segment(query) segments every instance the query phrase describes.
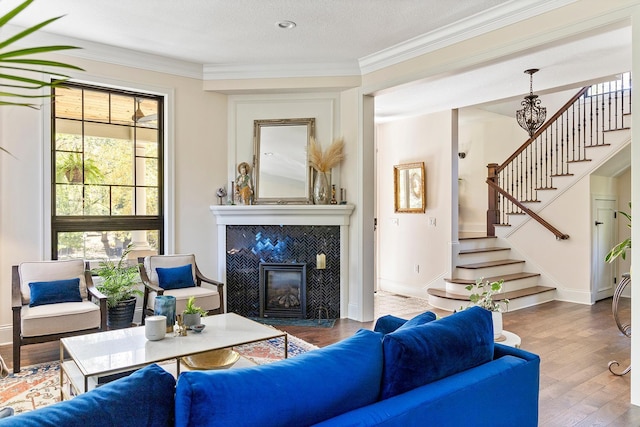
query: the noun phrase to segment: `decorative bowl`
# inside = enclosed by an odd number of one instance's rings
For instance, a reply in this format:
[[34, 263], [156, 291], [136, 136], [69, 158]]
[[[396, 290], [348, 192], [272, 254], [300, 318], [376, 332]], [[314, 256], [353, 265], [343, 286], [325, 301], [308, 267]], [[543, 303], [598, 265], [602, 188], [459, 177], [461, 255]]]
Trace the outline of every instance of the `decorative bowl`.
[[194, 355], [183, 357], [182, 362], [187, 365], [190, 369], [201, 370], [226, 369], [232, 366], [239, 360], [240, 356], [236, 351], [229, 349], [220, 349]]
[[203, 331], [206, 325], [202, 324], [196, 324], [198, 325], [193, 325], [189, 328], [192, 330], [197, 333], [199, 333]]

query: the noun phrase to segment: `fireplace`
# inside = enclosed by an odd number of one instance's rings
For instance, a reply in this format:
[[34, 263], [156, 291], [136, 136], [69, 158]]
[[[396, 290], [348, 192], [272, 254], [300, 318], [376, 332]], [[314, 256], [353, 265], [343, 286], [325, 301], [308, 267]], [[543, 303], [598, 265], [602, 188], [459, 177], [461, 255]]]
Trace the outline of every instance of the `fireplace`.
[[[306, 264], [306, 319], [344, 317], [348, 311], [349, 265], [349, 220], [355, 206], [347, 205], [213, 205], [209, 208], [215, 216], [218, 227], [217, 231], [218, 276], [225, 284], [225, 310], [249, 317], [260, 317], [260, 263]], [[324, 268], [318, 268], [318, 259], [324, 259]]]
[[260, 263], [260, 317], [281, 317], [306, 318], [306, 264], [302, 263]]

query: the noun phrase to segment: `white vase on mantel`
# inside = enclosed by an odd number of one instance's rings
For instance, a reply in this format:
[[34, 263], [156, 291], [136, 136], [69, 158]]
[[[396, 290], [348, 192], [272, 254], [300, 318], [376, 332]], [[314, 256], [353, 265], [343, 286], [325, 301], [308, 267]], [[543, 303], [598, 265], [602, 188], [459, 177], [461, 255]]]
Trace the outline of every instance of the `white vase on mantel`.
[[503, 321], [502, 314], [504, 313], [497, 311], [492, 311], [492, 316], [494, 335], [494, 341], [499, 339], [501, 337], [503, 329]]

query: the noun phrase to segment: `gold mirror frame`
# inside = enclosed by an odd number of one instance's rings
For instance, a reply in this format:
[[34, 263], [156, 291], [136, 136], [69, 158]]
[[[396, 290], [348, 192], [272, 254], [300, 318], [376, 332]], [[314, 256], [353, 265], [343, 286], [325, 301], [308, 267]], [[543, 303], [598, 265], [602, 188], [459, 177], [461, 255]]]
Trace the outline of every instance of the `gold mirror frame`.
[[315, 118], [296, 118], [294, 119], [276, 119], [254, 120], [254, 184], [255, 188], [254, 203], [259, 204], [311, 204], [312, 171], [308, 161], [307, 149], [311, 138], [315, 136]]
[[424, 213], [426, 208], [425, 179], [425, 173], [424, 162], [418, 162], [414, 163], [404, 164], [394, 166], [394, 194], [395, 196], [394, 205], [396, 213]]

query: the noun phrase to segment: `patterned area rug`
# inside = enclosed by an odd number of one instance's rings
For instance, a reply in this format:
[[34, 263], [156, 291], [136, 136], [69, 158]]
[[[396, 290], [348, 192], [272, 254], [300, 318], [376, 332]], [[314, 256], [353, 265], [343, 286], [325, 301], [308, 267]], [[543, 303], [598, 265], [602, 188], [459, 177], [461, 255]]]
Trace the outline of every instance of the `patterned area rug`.
[[331, 328], [335, 325], [336, 319], [304, 319], [290, 318], [292, 319], [284, 318], [259, 318], [251, 317], [250, 319], [260, 323], [275, 326], [297, 326], [310, 327]]
[[[58, 362], [50, 362], [24, 367], [19, 374], [11, 374], [7, 377], [0, 380], [0, 409], [4, 407], [12, 407], [16, 414], [33, 410], [56, 402], [60, 400], [59, 382], [60, 374]], [[242, 356], [258, 365], [270, 363], [283, 358], [284, 352], [284, 338], [276, 338], [271, 340], [235, 347], [236, 351]], [[288, 335], [288, 356], [292, 357], [319, 348], [292, 335]]]

